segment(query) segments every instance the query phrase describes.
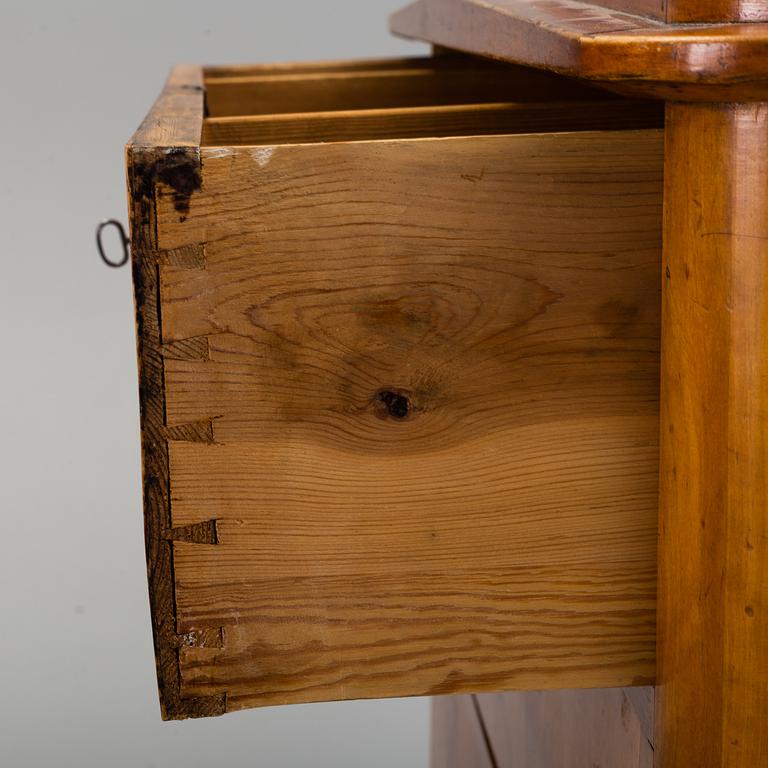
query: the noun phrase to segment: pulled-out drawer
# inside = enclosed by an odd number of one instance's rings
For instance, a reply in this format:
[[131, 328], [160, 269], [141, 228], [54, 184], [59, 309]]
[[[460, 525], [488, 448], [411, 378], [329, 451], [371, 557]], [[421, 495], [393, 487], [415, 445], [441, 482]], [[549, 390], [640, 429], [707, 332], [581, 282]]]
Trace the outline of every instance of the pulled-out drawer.
[[200, 716], [258, 705], [336, 699], [518, 689], [617, 686], [654, 681], [662, 143], [660, 106], [616, 99], [548, 74], [461, 58], [177, 70], [127, 151], [139, 344], [147, 549], [155, 642], [164, 717]]

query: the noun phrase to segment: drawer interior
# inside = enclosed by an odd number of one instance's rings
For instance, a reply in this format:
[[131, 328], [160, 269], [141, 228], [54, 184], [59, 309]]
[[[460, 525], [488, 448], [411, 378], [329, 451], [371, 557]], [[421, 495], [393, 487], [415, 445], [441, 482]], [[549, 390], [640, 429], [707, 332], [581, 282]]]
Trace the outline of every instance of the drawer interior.
[[663, 110], [660, 103], [621, 99], [605, 92], [547, 73], [473, 58], [447, 56], [441, 57], [248, 67], [212, 67], [205, 70], [206, 108], [202, 140], [203, 146], [263, 145], [586, 130], [640, 129], [663, 126]]

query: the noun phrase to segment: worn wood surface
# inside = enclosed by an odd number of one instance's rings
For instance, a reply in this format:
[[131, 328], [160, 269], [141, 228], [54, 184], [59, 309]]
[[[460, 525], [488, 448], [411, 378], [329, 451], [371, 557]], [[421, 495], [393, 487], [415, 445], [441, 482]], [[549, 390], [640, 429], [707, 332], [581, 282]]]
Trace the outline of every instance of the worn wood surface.
[[312, 113], [213, 118], [206, 119], [203, 128], [203, 144], [210, 146], [259, 145], [406, 138], [525, 133], [546, 131], [607, 130], [622, 128], [663, 128], [663, 104], [659, 102], [641, 102], [625, 100], [596, 102], [573, 102], [490, 104], [479, 104], [367, 110], [342, 110]]
[[331, 63], [257, 70], [206, 70], [206, 104], [209, 117], [268, 115], [346, 110], [396, 108], [425, 106], [518, 101], [576, 100], [581, 99], [595, 100], [610, 98], [605, 91], [547, 73], [528, 68], [502, 64], [477, 57], [451, 55], [442, 57], [400, 60], [400, 65], [381, 66], [371, 63], [371, 69]]
[[172, 147], [196, 149], [200, 144], [204, 104], [204, 82], [202, 68], [191, 65], [179, 65], [171, 71], [160, 95], [127, 145], [126, 150], [134, 155], [146, 151], [155, 152]]
[[172, 430], [191, 425], [198, 439], [170, 443], [172, 524], [181, 530], [213, 530], [209, 544], [174, 542], [178, 634], [220, 629], [223, 647], [181, 647], [182, 696], [226, 697], [226, 709], [321, 699], [643, 682], [654, 679], [661, 132], [650, 130], [339, 144], [201, 149], [202, 185], [182, 212], [174, 192], [157, 187], [158, 241], [177, 261], [161, 267], [162, 342], [177, 352], [165, 360], [166, 419]]
[[675, 100], [754, 100], [768, 97], [768, 24], [753, 23], [709, 25], [668, 25], [656, 20], [574, 0], [418, 0], [392, 16], [391, 26], [394, 33], [452, 48], [585, 79], [625, 93]]
[[[459, 706], [448, 707], [445, 698], [434, 699], [433, 720], [436, 727], [433, 736], [433, 767], [442, 768], [441, 757], [449, 752], [451, 746], [468, 742], [457, 738], [456, 734], [472, 733], [475, 720], [480, 716], [480, 734], [485, 736], [486, 753], [495, 768], [653, 768], [652, 712], [652, 688], [615, 688], [609, 689], [483, 694], [472, 697], [456, 697]], [[461, 705], [461, 701], [474, 698], [475, 708]], [[478, 763], [466, 761], [462, 766], [484, 765], [481, 757]]]
[[178, 653], [180, 644], [211, 643], [211, 630], [192, 631], [186, 638], [177, 635], [173, 569], [172, 539], [185, 533], [172, 530], [169, 492], [168, 429], [165, 413], [164, 370], [161, 341], [161, 318], [159, 312], [159, 269], [169, 256], [157, 250], [155, 189], [158, 184], [182, 196], [199, 176], [199, 144], [202, 127], [203, 98], [201, 69], [184, 66], [173, 71], [163, 92], [126, 149], [131, 237], [131, 256], [135, 291], [141, 416], [145, 537], [152, 625], [162, 714], [167, 718], [221, 714], [224, 710], [224, 696], [181, 699]]
[[768, 517], [766, 513], [766, 466], [768, 462], [768, 317], [766, 313], [768, 217], [768, 105], [764, 104], [669, 105], [666, 138], [666, 198], [663, 294], [662, 441], [659, 573], [660, 583], [658, 738], [663, 768], [697, 765], [706, 768], [768, 765]]

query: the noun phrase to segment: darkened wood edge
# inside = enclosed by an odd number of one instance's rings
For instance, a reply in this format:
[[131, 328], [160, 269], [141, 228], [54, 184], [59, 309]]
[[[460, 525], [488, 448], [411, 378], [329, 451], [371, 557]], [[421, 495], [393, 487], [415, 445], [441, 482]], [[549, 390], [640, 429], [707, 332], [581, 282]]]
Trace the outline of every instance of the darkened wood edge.
[[[199, 68], [180, 67], [174, 70], [162, 94], [126, 149], [131, 237], [131, 249], [137, 329], [145, 537], [149, 594], [161, 711], [164, 720], [224, 714], [226, 710], [226, 695], [182, 699], [180, 691], [179, 647], [199, 640], [177, 634], [173, 555], [174, 539], [215, 544], [215, 520], [195, 530], [173, 530], [171, 518], [168, 437], [187, 439], [186, 433], [178, 428], [169, 434], [166, 422], [164, 371], [160, 302], [160, 265], [168, 262], [168, 255], [157, 250], [156, 199], [158, 188], [172, 196], [174, 205], [183, 217], [191, 195], [199, 188], [201, 179], [199, 140], [203, 117], [203, 91], [197, 87], [202, 80]], [[194, 427], [190, 434], [195, 438], [200, 430]]]
[[605, 87], [617, 88], [623, 93], [683, 100], [751, 100], [768, 98], [768, 24], [754, 23], [715, 25], [669, 25], [658, 21], [572, 0], [505, 0], [503, 6], [490, 0], [418, 0], [390, 17], [393, 33], [454, 49], [585, 79]]

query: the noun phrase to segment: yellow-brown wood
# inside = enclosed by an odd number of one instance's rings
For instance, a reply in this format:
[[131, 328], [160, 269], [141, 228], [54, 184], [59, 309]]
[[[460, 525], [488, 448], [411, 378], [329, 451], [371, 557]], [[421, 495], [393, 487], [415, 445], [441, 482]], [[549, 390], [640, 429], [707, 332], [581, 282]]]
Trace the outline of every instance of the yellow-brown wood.
[[666, 136], [666, 184], [663, 298], [662, 433], [659, 575], [659, 638], [658, 743], [663, 767], [741, 768], [768, 764], [768, 517], [766, 510], [768, 447], [768, 273], [766, 269], [768, 230], [768, 104], [715, 104], [711, 105], [669, 105]]
[[[272, 122], [268, 144], [204, 146], [200, 70], [179, 69], [128, 150], [139, 343], [148, 563], [159, 678], [164, 717], [199, 716], [265, 704], [326, 699], [485, 690], [642, 684], [654, 677], [661, 164], [660, 130], [557, 133], [482, 135], [505, 127], [477, 122], [476, 136], [404, 139], [411, 109], [360, 113], [339, 102], [336, 113], [210, 120], [209, 125]], [[628, 111], [655, 117], [651, 107], [613, 100], [579, 103], [577, 126], [625, 124]], [[569, 106], [518, 104], [500, 108], [528, 114], [528, 129], [563, 128]], [[350, 142], [294, 143], [321, 135], [298, 131], [330, 119]], [[385, 126], [387, 140], [365, 141], [350, 128], [368, 121]], [[427, 115], [468, 109], [467, 104], [425, 109]], [[280, 141], [279, 124], [296, 126]]]
[[[669, 0], [664, 16], [674, 22], [721, 22], [716, 25], [667, 25], [580, 3], [454, 0], [421, 0], [394, 17], [394, 30], [438, 44], [578, 76], [625, 93], [653, 94], [669, 101], [665, 166], [666, 184], [662, 422], [658, 653], [659, 667], [657, 765], [666, 768], [768, 765], [768, 621], [765, 617], [768, 576], [768, 520], [766, 514], [766, 378], [765, 247], [768, 212], [766, 185], [768, 130], [766, 32], [766, 21], [767, 4], [734, 0]], [[607, 2], [616, 9], [639, 11], [641, 3]]]
[[657, 449], [658, 323], [661, 139], [659, 130], [201, 149], [202, 186], [180, 213], [176, 191], [157, 187], [158, 239], [162, 249], [203, 249], [205, 267], [161, 266], [162, 341], [177, 351], [164, 362], [167, 425], [207, 425], [203, 439], [170, 444], [171, 509], [173, 528], [191, 532], [215, 519], [215, 544], [177, 542], [174, 547], [178, 633], [221, 628], [222, 647], [181, 649], [182, 696], [226, 696], [227, 709], [308, 700], [517, 688], [628, 684], [653, 680]]

